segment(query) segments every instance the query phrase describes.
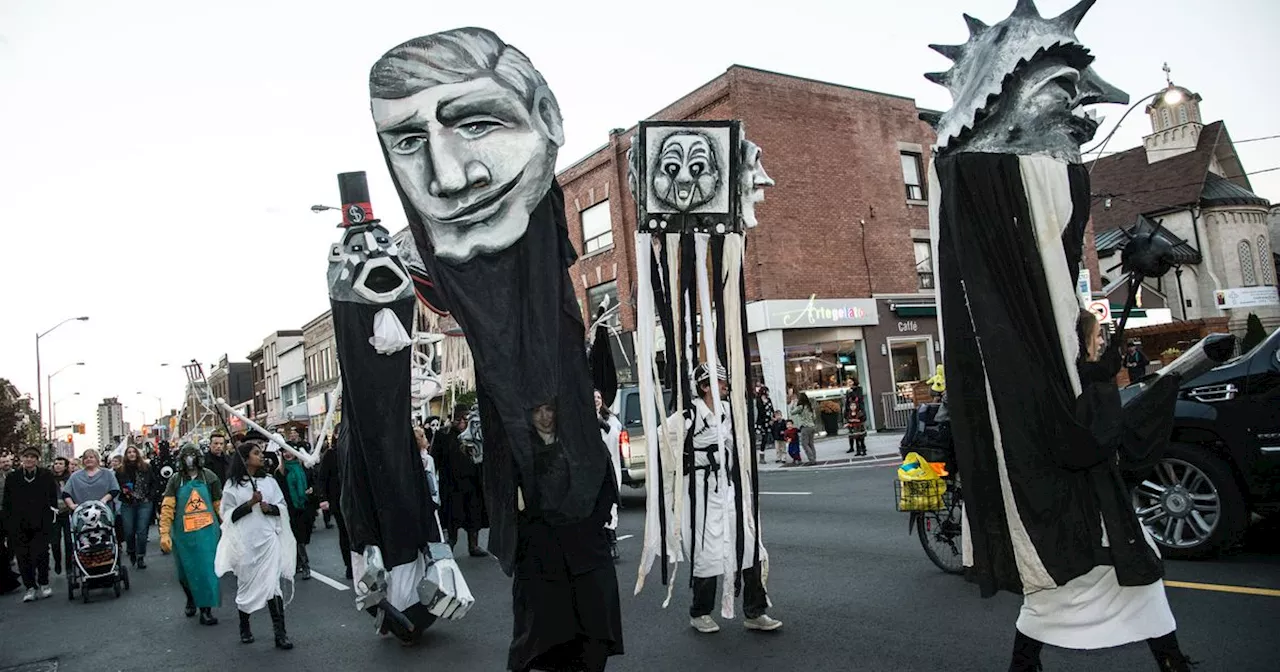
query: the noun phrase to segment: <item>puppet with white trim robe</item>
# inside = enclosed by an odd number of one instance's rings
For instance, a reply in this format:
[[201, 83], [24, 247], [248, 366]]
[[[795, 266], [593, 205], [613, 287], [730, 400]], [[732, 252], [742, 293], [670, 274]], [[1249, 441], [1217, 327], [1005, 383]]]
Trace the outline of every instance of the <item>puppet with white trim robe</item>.
[[423, 263], [416, 279], [420, 294], [436, 312], [448, 312], [459, 324], [473, 356], [484, 441], [483, 480], [490, 531], [487, 547], [513, 581], [514, 634], [508, 657], [508, 669], [604, 670], [608, 656], [622, 654], [621, 614], [616, 579], [605, 527], [617, 491], [593, 407], [583, 320], [567, 270], [577, 257], [568, 235], [562, 193], [554, 180], [555, 156], [564, 139], [557, 99], [527, 57], [486, 29], [462, 28], [413, 39], [387, 52], [371, 69], [370, 96], [379, 139]]
[[1030, 0], [1019, 0], [1012, 16], [992, 27], [966, 15], [971, 36], [964, 45], [931, 47], [955, 61], [953, 69], [926, 77], [951, 89], [955, 105], [940, 118], [932, 172], [930, 204], [952, 425], [965, 501], [965, 565], [985, 597], [1003, 590], [1025, 595], [1014, 650], [1014, 670], [1038, 669], [1041, 644], [1093, 650], [1148, 639], [1163, 670], [1187, 669], [1173, 634], [1175, 625], [1164, 594], [1160, 557], [1130, 507], [1118, 470], [1120, 406], [1112, 369], [1114, 344], [1095, 363], [1081, 347], [1081, 306], [1076, 287], [1090, 202], [1088, 174], [1080, 162], [1080, 144], [1091, 139], [1099, 124], [1080, 108], [1091, 103], [1128, 103], [1128, 96], [1100, 79], [1090, 66], [1094, 58], [1077, 40], [1073, 32], [1094, 0], [1086, 0], [1056, 18], [1042, 18]]
[[[765, 588], [768, 557], [760, 537], [757, 487], [747, 364], [743, 259], [746, 230], [755, 226], [754, 205], [773, 182], [762, 169], [760, 148], [742, 137], [740, 122], [652, 122], [642, 122], [629, 150], [629, 182], [637, 204], [637, 323], [660, 324], [666, 345], [665, 370], [658, 372], [654, 330], [638, 330], [637, 365], [642, 417], [650, 447], [645, 541], [635, 590], [638, 594], [656, 561], [668, 590], [664, 606], [668, 606], [680, 561], [690, 563], [690, 626], [703, 634], [720, 630], [713, 616], [718, 579], [723, 578], [720, 615], [732, 620], [736, 595], [742, 595], [747, 629], [771, 631], [783, 625], [765, 613], [770, 604]], [[670, 407], [664, 401], [660, 379], [672, 388]]]
[[341, 488], [341, 513], [349, 535], [353, 575], [356, 579], [356, 607], [370, 612], [380, 633], [390, 632], [405, 643], [414, 643], [437, 618], [460, 619], [474, 601], [440, 529], [435, 503], [429, 498], [412, 431], [411, 327], [415, 309], [414, 288], [388, 232], [373, 218], [364, 172], [339, 174], [344, 229], [342, 243], [333, 245], [329, 258], [328, 283], [341, 376], [343, 418], [337, 442]]

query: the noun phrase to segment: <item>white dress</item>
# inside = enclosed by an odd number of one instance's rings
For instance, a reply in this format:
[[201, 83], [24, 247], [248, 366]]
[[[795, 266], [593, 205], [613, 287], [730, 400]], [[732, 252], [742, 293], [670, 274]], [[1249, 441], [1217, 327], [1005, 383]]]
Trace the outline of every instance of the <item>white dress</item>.
[[[271, 598], [282, 596], [281, 579], [292, 582], [296, 566], [296, 542], [291, 531], [284, 496], [275, 479], [269, 476], [251, 479], [249, 483], [228, 484], [224, 487], [221, 501], [222, 533], [215, 560], [215, 571], [220, 577], [229, 571], [237, 576], [236, 603], [238, 610], [249, 613], [262, 609]], [[280, 516], [266, 516], [256, 504], [248, 514], [232, 523], [233, 510], [251, 500], [255, 490], [262, 492], [262, 501], [277, 506]]]
[[[685, 477], [694, 481], [696, 490], [696, 506], [686, 506], [682, 521], [682, 549], [686, 560], [693, 550], [693, 577], [704, 578], [725, 575], [731, 578], [736, 571], [752, 567], [751, 553], [744, 555], [742, 568], [738, 567], [736, 544], [737, 527], [736, 502], [736, 489], [730, 478], [731, 462], [736, 456], [731, 426], [727, 418], [728, 402], [722, 404], [722, 421], [718, 421], [702, 399], [694, 401], [693, 448], [715, 447], [717, 468], [709, 472], [699, 468]], [[710, 463], [709, 453], [699, 450], [694, 455], [694, 467], [707, 467]], [[752, 531], [747, 529], [743, 547], [749, 549], [756, 543]], [[768, 558], [761, 548], [761, 560]]]
[[[1047, 644], [1067, 649], [1096, 649], [1109, 648], [1162, 636], [1176, 630], [1176, 623], [1168, 603], [1163, 580], [1141, 586], [1120, 586], [1113, 566], [1105, 565], [1097, 567], [1057, 588], [1041, 590], [1026, 594], [1017, 622], [1017, 629], [1026, 635]], [[1145, 527], [1141, 526], [1146, 542], [1159, 552]], [[1103, 546], [1108, 545], [1104, 525]]]
[[[613, 468], [617, 487], [620, 491], [622, 486], [621, 471], [621, 465], [619, 449], [622, 426], [616, 415], [610, 414], [608, 419], [609, 431], [601, 430], [602, 438], [608, 450]], [[611, 510], [611, 519], [606, 528], [612, 530], [616, 530], [618, 519], [618, 506], [615, 502]]]

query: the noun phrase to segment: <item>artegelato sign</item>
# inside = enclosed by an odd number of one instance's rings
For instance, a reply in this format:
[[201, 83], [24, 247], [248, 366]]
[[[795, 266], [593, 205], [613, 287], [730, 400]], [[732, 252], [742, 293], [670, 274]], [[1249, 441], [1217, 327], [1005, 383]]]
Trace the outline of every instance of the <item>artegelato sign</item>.
[[753, 302], [747, 305], [748, 327], [750, 333], [770, 329], [793, 329], [850, 326], [870, 326], [878, 324], [876, 301], [872, 299], [818, 299], [812, 294], [807, 300], [773, 300]]

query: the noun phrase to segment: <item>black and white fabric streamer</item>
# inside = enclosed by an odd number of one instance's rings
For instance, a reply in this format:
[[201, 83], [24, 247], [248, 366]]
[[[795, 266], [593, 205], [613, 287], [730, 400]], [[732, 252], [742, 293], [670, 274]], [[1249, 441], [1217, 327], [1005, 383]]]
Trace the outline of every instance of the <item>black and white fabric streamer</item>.
[[[659, 234], [637, 232], [637, 323], [661, 326], [665, 344], [665, 372], [658, 373], [655, 330], [639, 328], [636, 363], [640, 391], [642, 420], [648, 440], [646, 530], [635, 590], [639, 594], [656, 560], [667, 588], [664, 606], [669, 604], [679, 563], [696, 561], [683, 550], [695, 548], [681, 528], [698, 529], [682, 521], [697, 521], [705, 502], [699, 502], [693, 477], [685, 473], [685, 456], [691, 454], [693, 437], [692, 414], [698, 391], [693, 372], [701, 359], [711, 371], [722, 365], [728, 374], [729, 400], [716, 399], [711, 413], [729, 418], [735, 458], [728, 474], [733, 483], [734, 501], [727, 503], [736, 525], [732, 554], [738, 571], [762, 563], [767, 577], [767, 558], [759, 528], [758, 484], [749, 406], [744, 390], [749, 390], [743, 260], [745, 239], [742, 233], [719, 234], [685, 233]], [[670, 408], [664, 402], [661, 379], [673, 386]], [[732, 614], [733, 593], [726, 588], [722, 610]], [[726, 586], [737, 577], [726, 576]]]

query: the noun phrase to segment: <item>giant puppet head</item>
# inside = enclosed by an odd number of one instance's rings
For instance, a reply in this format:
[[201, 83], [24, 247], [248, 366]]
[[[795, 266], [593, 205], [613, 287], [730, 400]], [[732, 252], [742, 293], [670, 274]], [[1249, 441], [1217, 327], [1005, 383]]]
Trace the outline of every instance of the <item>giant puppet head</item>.
[[523, 53], [508, 45], [490, 31], [479, 28], [461, 28], [413, 39], [390, 50], [374, 65], [370, 78], [372, 111], [380, 139], [406, 202], [421, 217], [435, 256], [455, 263], [508, 248], [525, 234], [531, 212], [545, 196], [553, 180], [556, 155], [565, 138], [558, 103], [543, 78]]
[[1083, 0], [1056, 18], [1041, 18], [1032, 0], [1019, 0], [1011, 16], [991, 27], [965, 14], [971, 36], [963, 45], [929, 45], [932, 49], [955, 61], [951, 70], [926, 74], [929, 80], [949, 88], [955, 104], [941, 117], [937, 129], [937, 148], [940, 154], [960, 152], [1050, 156], [1072, 163], [1080, 163], [1080, 145], [1092, 139], [1099, 122], [1082, 108], [1095, 103], [1128, 103], [1128, 95], [1104, 81], [1090, 66], [1094, 57], [1078, 42], [1074, 31], [1095, 0]]
[[327, 275], [331, 300], [375, 305], [392, 303], [413, 296], [414, 288], [398, 249], [387, 230], [377, 222], [352, 225], [344, 230], [342, 240], [331, 247]]

